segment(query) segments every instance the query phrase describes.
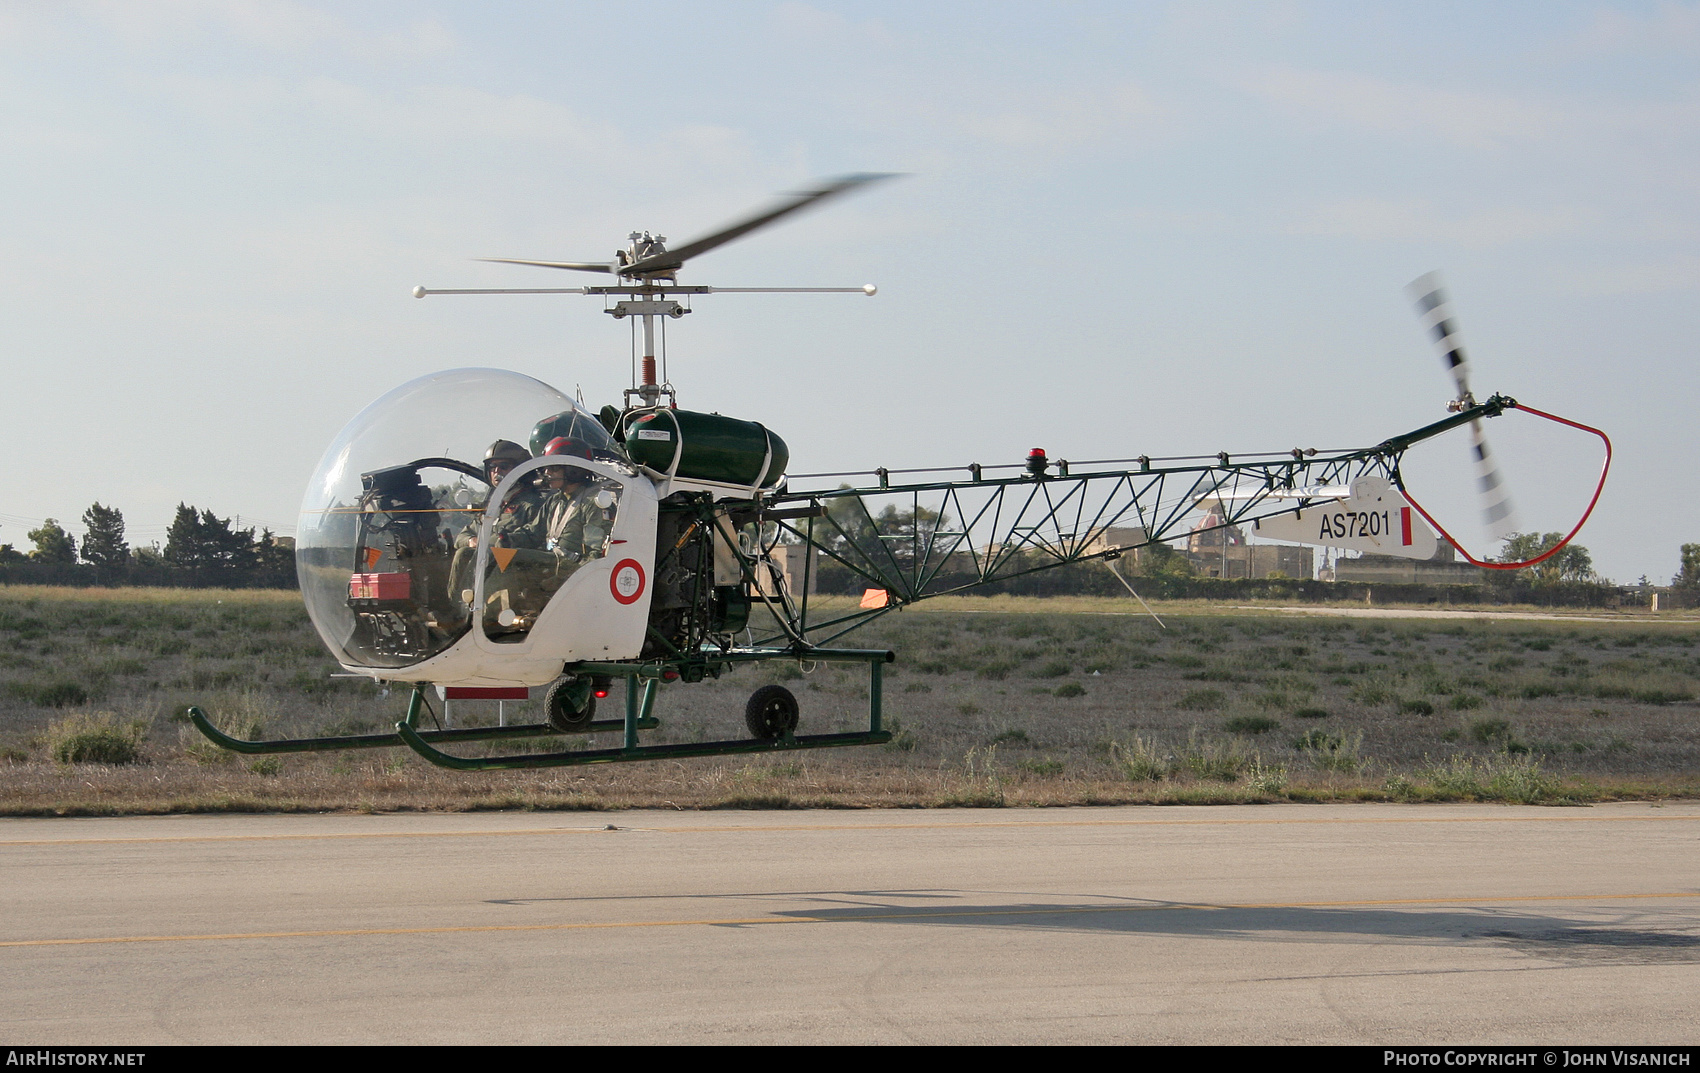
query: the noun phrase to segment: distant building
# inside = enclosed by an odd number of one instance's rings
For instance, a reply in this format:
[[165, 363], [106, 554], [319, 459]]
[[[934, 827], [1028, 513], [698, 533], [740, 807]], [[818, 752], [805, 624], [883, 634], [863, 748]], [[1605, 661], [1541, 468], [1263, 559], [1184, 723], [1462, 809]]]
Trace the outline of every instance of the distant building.
[[[812, 594], [818, 591], [818, 575], [820, 559], [814, 546], [801, 544], [780, 544], [771, 549], [768, 557], [777, 566], [784, 581], [786, 591], [793, 597], [801, 597], [804, 593], [804, 577], [806, 564], [808, 576], [808, 592]], [[758, 584], [762, 592], [770, 597], [778, 595], [770, 581], [766, 571], [758, 571]]]
[[1142, 527], [1111, 527], [1100, 531], [1089, 540], [1084, 549], [1085, 554], [1092, 554], [1119, 547], [1132, 548], [1124, 553], [1123, 560], [1136, 571], [1142, 566], [1145, 558], [1150, 554], [1148, 530]]
[[1222, 517], [1212, 510], [1197, 524], [1189, 535], [1183, 556], [1190, 562], [1198, 575], [1208, 577], [1250, 579], [1265, 578], [1278, 574], [1287, 578], [1310, 579], [1314, 576], [1314, 552], [1310, 547], [1279, 544], [1250, 544], [1239, 526], [1222, 524]]
[[[1314, 553], [1310, 548], [1275, 544], [1248, 544], [1239, 526], [1221, 527], [1220, 517], [1213, 513], [1206, 516], [1188, 537], [1185, 549], [1177, 551], [1200, 577], [1265, 578], [1278, 573], [1289, 578], [1308, 579], [1314, 577]], [[1151, 553], [1148, 531], [1143, 528], [1107, 528], [1087, 546], [1088, 553], [1118, 546], [1145, 545], [1127, 553], [1124, 559], [1137, 571]]]
[[1388, 555], [1365, 554], [1357, 558], [1339, 558], [1335, 564], [1333, 580], [1341, 582], [1426, 584], [1439, 585], [1477, 585], [1486, 583], [1488, 571], [1468, 563], [1456, 561], [1455, 548], [1442, 540], [1434, 555], [1426, 561]]

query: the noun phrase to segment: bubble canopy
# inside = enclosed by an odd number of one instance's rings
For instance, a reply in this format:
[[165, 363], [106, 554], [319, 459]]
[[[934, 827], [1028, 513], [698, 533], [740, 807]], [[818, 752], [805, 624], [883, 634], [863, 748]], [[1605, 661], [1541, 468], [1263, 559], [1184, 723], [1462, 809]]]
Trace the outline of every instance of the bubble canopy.
[[525, 448], [539, 423], [550, 420], [551, 436], [565, 430], [585, 448], [606, 450], [612, 445], [600, 422], [564, 394], [534, 378], [502, 370], [470, 368], [422, 376], [387, 393], [354, 416], [321, 458], [303, 498], [297, 536], [297, 569], [308, 612], [323, 640], [340, 661], [349, 667], [390, 668], [411, 665], [447, 649], [468, 630], [467, 609], [454, 607], [447, 574], [457, 538], [490, 495], [481, 464], [493, 441], [506, 440]]

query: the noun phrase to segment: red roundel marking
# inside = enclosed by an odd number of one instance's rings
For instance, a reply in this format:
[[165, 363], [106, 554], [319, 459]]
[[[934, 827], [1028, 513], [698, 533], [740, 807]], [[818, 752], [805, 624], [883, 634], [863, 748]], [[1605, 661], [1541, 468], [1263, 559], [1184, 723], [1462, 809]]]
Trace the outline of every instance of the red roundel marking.
[[643, 568], [636, 560], [627, 558], [617, 563], [611, 574], [610, 587], [614, 599], [620, 603], [628, 605], [638, 600], [644, 591], [645, 579]]

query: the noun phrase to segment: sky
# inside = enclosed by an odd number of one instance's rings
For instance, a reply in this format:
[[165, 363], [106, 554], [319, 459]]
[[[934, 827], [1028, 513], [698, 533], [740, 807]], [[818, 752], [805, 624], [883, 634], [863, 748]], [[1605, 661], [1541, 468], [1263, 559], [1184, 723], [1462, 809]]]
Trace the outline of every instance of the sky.
[[[410, 297], [411, 287], [548, 287], [593, 281], [474, 258], [607, 259], [633, 228], [687, 240], [820, 177], [883, 170], [905, 175], [693, 260], [680, 282], [733, 286], [877, 286], [879, 295], [710, 295], [669, 332], [669, 366], [683, 406], [757, 419], [787, 439], [797, 472], [1018, 461], [1033, 445], [1074, 459], [1367, 445], [1441, 418], [1453, 390], [1403, 291], [1421, 273], [1444, 272], [1471, 355], [1478, 397], [1496, 391], [1609, 432], [1616, 450], [1610, 482], [1579, 539], [1608, 578], [1668, 580], [1683, 542], [1700, 542], [1700, 509], [1669, 489], [1700, 450], [1700, 5], [1673, 3], [645, 3], [8, 2], [0, 3], [0, 441], [12, 475], [0, 504], [0, 541], [21, 545], [40, 518], [56, 517], [76, 534], [91, 501], [121, 508], [133, 543], [160, 541], [180, 501], [288, 535], [319, 455], [358, 410], [401, 382], [449, 367], [486, 366], [518, 370], [601, 406], [629, 383], [629, 332], [580, 296]], [[1569, 530], [1598, 478], [1600, 442], [1520, 413], [1488, 424], [1528, 530]], [[1411, 478], [1477, 555], [1496, 550], [1476, 521], [1461, 433], [1410, 454]]]

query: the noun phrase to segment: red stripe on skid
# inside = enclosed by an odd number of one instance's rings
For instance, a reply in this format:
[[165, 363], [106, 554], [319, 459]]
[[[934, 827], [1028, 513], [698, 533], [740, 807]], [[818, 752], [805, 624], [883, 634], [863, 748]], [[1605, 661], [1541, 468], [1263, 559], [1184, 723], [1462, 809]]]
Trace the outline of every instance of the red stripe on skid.
[[1402, 541], [1404, 546], [1410, 546], [1412, 542], [1412, 533], [1411, 512], [1409, 507], [1405, 507], [1400, 509], [1402, 528]]

